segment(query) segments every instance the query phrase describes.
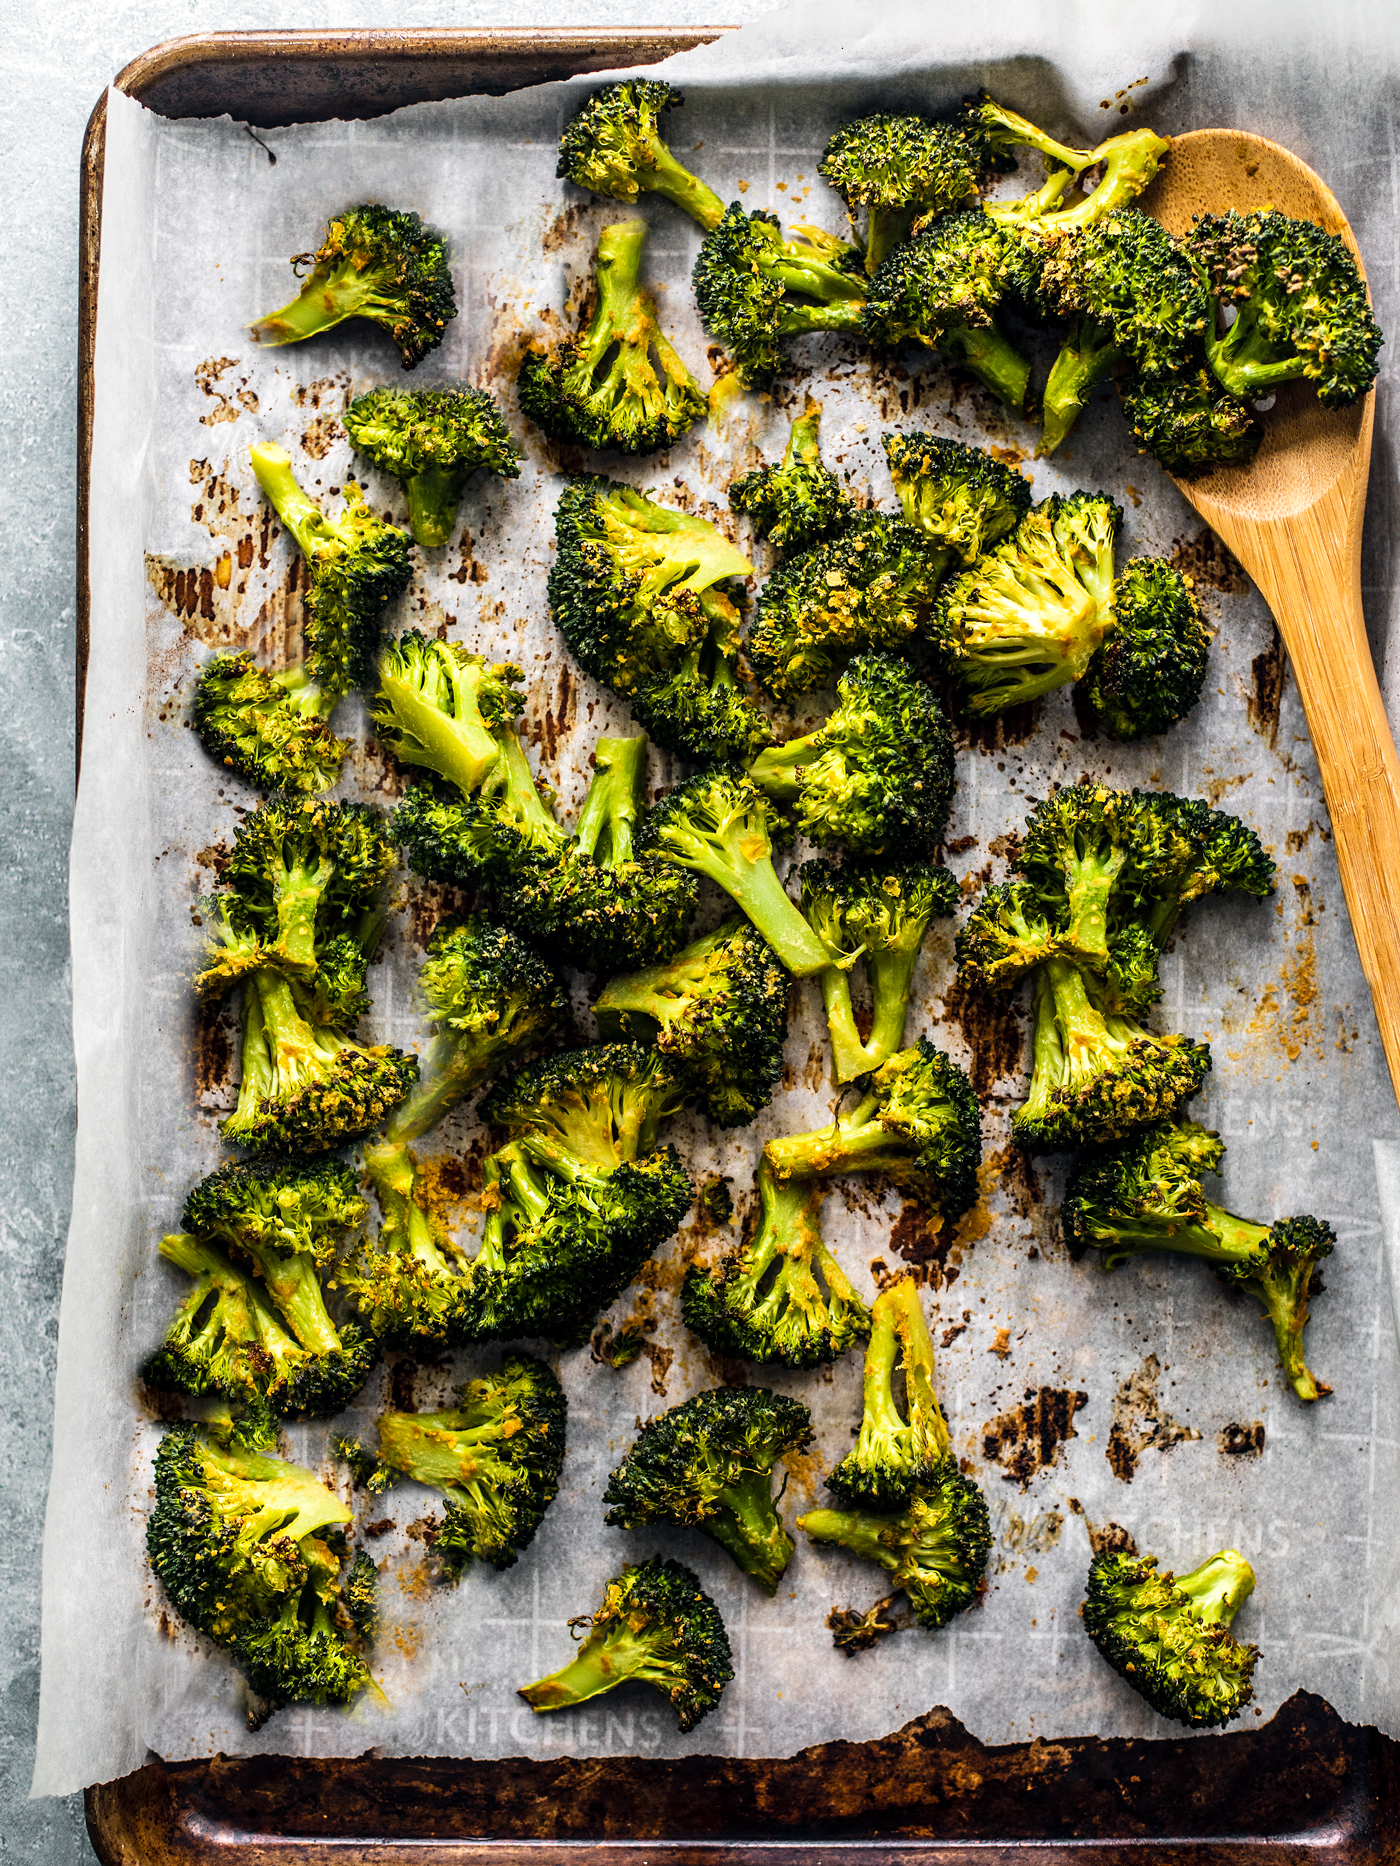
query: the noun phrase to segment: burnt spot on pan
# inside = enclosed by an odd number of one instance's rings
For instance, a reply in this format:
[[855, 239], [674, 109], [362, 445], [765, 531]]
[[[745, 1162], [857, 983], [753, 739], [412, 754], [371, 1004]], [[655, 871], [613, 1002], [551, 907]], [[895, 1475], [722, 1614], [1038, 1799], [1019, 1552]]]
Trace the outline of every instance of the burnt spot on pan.
[[1026, 1390], [1022, 1404], [997, 1416], [983, 1427], [982, 1457], [1004, 1467], [1004, 1480], [1017, 1482], [1024, 1491], [1037, 1473], [1056, 1464], [1062, 1443], [1077, 1436], [1073, 1418], [1088, 1402], [1088, 1394], [1084, 1391], [1043, 1387]]

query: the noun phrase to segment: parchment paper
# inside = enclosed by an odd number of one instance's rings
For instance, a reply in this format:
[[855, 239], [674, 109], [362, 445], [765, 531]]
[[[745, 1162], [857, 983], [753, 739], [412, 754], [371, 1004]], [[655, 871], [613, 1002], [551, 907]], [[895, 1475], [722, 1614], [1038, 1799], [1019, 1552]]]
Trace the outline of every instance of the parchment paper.
[[[997, 1536], [985, 1603], [936, 1636], [904, 1630], [855, 1662], [834, 1651], [823, 1620], [833, 1604], [867, 1606], [885, 1591], [878, 1570], [804, 1545], [771, 1603], [702, 1537], [605, 1529], [599, 1496], [640, 1420], [727, 1376], [680, 1327], [675, 1295], [686, 1260], [733, 1240], [689, 1224], [612, 1317], [655, 1316], [649, 1354], [618, 1374], [577, 1353], [555, 1358], [571, 1402], [564, 1486], [534, 1546], [509, 1573], [469, 1573], [454, 1592], [429, 1586], [419, 1526], [436, 1499], [408, 1485], [361, 1512], [395, 1522], [379, 1540], [386, 1624], [375, 1661], [389, 1709], [288, 1710], [250, 1737], [230, 1662], [173, 1621], [144, 1563], [143, 1532], [158, 1433], [134, 1376], [187, 1283], [155, 1254], [193, 1182], [224, 1157], [215, 1122], [232, 1103], [231, 1024], [201, 1028], [188, 982], [202, 939], [191, 909], [253, 793], [208, 762], [187, 722], [191, 678], [211, 649], [244, 642], [281, 652], [297, 613], [288, 540], [268, 534], [246, 453], [260, 437], [286, 444], [311, 491], [330, 500], [356, 468], [335, 417], [351, 392], [402, 379], [389, 341], [351, 325], [304, 346], [259, 354], [243, 326], [293, 293], [288, 257], [314, 244], [329, 213], [357, 198], [409, 204], [451, 236], [462, 312], [413, 384], [468, 378], [500, 392], [528, 457], [518, 483], [475, 482], [452, 546], [419, 556], [415, 585], [396, 615], [525, 666], [536, 769], [575, 807], [596, 733], [626, 728], [626, 711], [572, 668], [544, 603], [559, 466], [515, 411], [512, 382], [522, 341], [554, 320], [586, 275], [598, 227], [627, 210], [583, 198], [553, 179], [557, 133], [588, 83], [416, 108], [377, 121], [251, 132], [231, 121], [166, 123], [114, 92], [109, 99], [93, 471], [93, 640], [72, 874], [75, 1015], [82, 1118], [62, 1317], [53, 1481], [45, 1550], [44, 1677], [35, 1793], [62, 1793], [162, 1757], [285, 1750], [305, 1754], [786, 1754], [815, 1741], [880, 1736], [941, 1702], [989, 1743], [1083, 1733], [1159, 1735], [1167, 1729], [1094, 1655], [1077, 1619], [1093, 1531], [1116, 1523], [1177, 1568], [1233, 1543], [1255, 1563], [1260, 1585], [1238, 1628], [1262, 1647], [1257, 1716], [1306, 1685], [1348, 1717], [1397, 1732], [1397, 1382], [1372, 1151], [1399, 1131], [1383, 1057], [1349, 931], [1306, 725], [1264, 606], [1102, 399], [1052, 462], [1032, 464], [1035, 490], [1104, 485], [1126, 506], [1121, 554], [1158, 551], [1194, 570], [1218, 631], [1204, 700], [1185, 727], [1132, 749], [1084, 741], [1067, 695], [1053, 695], [1023, 743], [986, 731], [962, 749], [949, 859], [970, 892], [1005, 873], [1006, 837], [1050, 783], [1092, 774], [1205, 795], [1255, 824], [1281, 864], [1276, 900], [1198, 907], [1165, 962], [1160, 1024], [1212, 1042], [1216, 1070], [1193, 1112], [1228, 1139], [1224, 1202], [1257, 1216], [1316, 1211], [1339, 1233], [1309, 1334], [1309, 1357], [1336, 1395], [1305, 1409], [1278, 1375], [1268, 1326], [1196, 1265], [1071, 1263], [1054, 1224], [1063, 1165], [1024, 1166], [1005, 1138], [1024, 1080], [1024, 1013], [995, 1019], [959, 999], [948, 923], [929, 937], [907, 1039], [926, 1030], [971, 1066], [987, 1112], [984, 1197], [953, 1243], [930, 1234], [915, 1210], [847, 1183], [826, 1201], [826, 1234], [864, 1293], [909, 1262], [921, 1271], [955, 1443], [989, 1493]], [[1106, 44], [1068, 11], [1051, 29], [1024, 7], [1001, 23], [1006, 60], [986, 58], [966, 24], [929, 47], [926, 8], [883, 8], [878, 31], [824, 7], [784, 14], [675, 64], [689, 98], [672, 140], [723, 195], [841, 230], [841, 209], [814, 169], [833, 124], [871, 104], [945, 104], [977, 82], [1061, 132], [1095, 136], [1136, 108], [1162, 130], [1191, 128], [1191, 85], [1167, 86], [1192, 28], [1178, 15], [1154, 39]], [[513, 1692], [569, 1656], [568, 1618], [592, 1609], [607, 1575], [656, 1549], [693, 1563], [727, 1619], [738, 1671], [719, 1711], [688, 1738], [641, 1686], [566, 1715], [535, 1718]], [[893, 508], [879, 434], [918, 427], [1029, 454], [1035, 435], [922, 357], [884, 366], [833, 340], [808, 342], [809, 385], [824, 402], [823, 449], [856, 489]], [[670, 455], [615, 468], [622, 478], [729, 520], [722, 490], [734, 473], [780, 451], [800, 377], [777, 399], [745, 398], [722, 434], [699, 429]], [[674, 1130], [695, 1171], [732, 1174], [741, 1217], [763, 1139], [828, 1118], [824, 1025], [811, 984], [800, 989], [787, 1051], [791, 1088], [747, 1131]], [[859, 1415], [860, 1356], [807, 1376], [750, 1372], [811, 1405], [818, 1438], [790, 1467], [784, 1514], [813, 1506]], [[441, 898], [412, 883], [374, 975], [373, 1039], [422, 1045], [411, 978]], [[702, 378], [707, 350], [687, 289], [697, 232], [665, 204], [644, 204], [664, 323]], [[390, 803], [400, 783], [360, 716], [344, 792]], [[417, 1370], [412, 1400], [426, 1407], [497, 1356], [489, 1348]], [[288, 1430], [288, 1451], [344, 1486], [319, 1423]], [[1364, 251], [1384, 194], [1379, 173], [1348, 197]], [[426, 1150], [479, 1153], [482, 1135], [464, 1112]], [[388, 1396], [386, 1369], [340, 1425], [364, 1430]], [[403, 517], [397, 483], [367, 473], [374, 503]], [[654, 754], [654, 788], [676, 774]]]

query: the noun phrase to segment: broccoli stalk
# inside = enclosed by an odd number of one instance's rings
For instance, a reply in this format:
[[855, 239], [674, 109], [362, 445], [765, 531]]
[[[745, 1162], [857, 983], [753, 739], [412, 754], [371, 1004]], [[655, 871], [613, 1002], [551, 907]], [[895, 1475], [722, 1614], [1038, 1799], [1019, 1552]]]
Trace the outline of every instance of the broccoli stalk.
[[492, 665], [456, 644], [428, 637], [413, 628], [386, 646], [380, 658], [372, 716], [379, 735], [400, 762], [428, 769], [470, 797], [481, 787], [501, 758], [501, 745], [491, 728], [508, 720], [519, 710], [520, 700], [511, 683], [516, 670], [506, 664]]
[[1091, 1564], [1082, 1616], [1085, 1630], [1106, 1661], [1162, 1716], [1193, 1727], [1223, 1726], [1237, 1716], [1253, 1696], [1252, 1675], [1259, 1648], [1236, 1641], [1227, 1629], [1255, 1586], [1255, 1573], [1238, 1550], [1216, 1552], [1184, 1577], [1158, 1570], [1156, 1557], [1116, 1552], [1097, 1553]]
[[[1121, 133], [1087, 151], [1073, 149], [1045, 135], [1026, 120], [986, 99], [971, 112], [989, 147], [1007, 151], [1016, 147], [1034, 147], [1047, 158], [1049, 173], [1041, 188], [1023, 197], [988, 203], [985, 212], [999, 223], [1018, 229], [1029, 229], [1041, 234], [1089, 226], [1125, 209], [1151, 183], [1169, 149], [1169, 142], [1146, 127]], [[1067, 206], [1062, 204], [1077, 178], [1092, 168], [1102, 170], [1094, 186]]]
[[692, 1264], [682, 1286], [681, 1313], [686, 1326], [715, 1350], [761, 1363], [802, 1369], [833, 1362], [870, 1331], [869, 1313], [819, 1233], [818, 1220], [825, 1189], [819, 1180], [796, 1180], [786, 1185], [777, 1183], [766, 1161], [761, 1161], [757, 1177], [761, 1216], [753, 1239], [708, 1270]]
[[934, 1632], [974, 1603], [980, 1589], [991, 1544], [988, 1508], [979, 1488], [961, 1472], [951, 1455], [936, 1464], [931, 1475], [897, 1514], [825, 1509], [809, 1512], [798, 1518], [798, 1525], [813, 1541], [840, 1545], [861, 1559], [878, 1563], [907, 1595], [921, 1625]]
[[504, 479], [519, 477], [521, 455], [492, 397], [480, 389], [465, 387], [410, 392], [381, 387], [353, 399], [342, 418], [352, 445], [383, 471], [400, 479], [406, 491], [411, 536], [426, 549], [446, 545], [454, 529], [459, 505], [469, 477], [482, 466]]
[[856, 507], [836, 476], [822, 463], [818, 439], [821, 406], [807, 393], [801, 413], [793, 419], [781, 464], [757, 468], [732, 482], [728, 491], [731, 509], [748, 513], [758, 534], [782, 550], [801, 550], [844, 529]]
[[519, 1694], [539, 1713], [584, 1702], [630, 1680], [652, 1684], [669, 1699], [683, 1733], [693, 1729], [718, 1703], [724, 1687], [733, 1674], [729, 1644], [721, 1616], [692, 1571], [680, 1563], [656, 1557], [628, 1569], [606, 1585], [602, 1607], [586, 1621], [588, 1630], [573, 1661], [556, 1673], [520, 1689]]
[[793, 1554], [793, 1544], [778, 1516], [772, 1493], [772, 1467], [778, 1458], [809, 1443], [812, 1419], [805, 1405], [762, 1388], [724, 1388], [702, 1393], [648, 1422], [620, 1465], [611, 1472], [604, 1497], [607, 1524], [632, 1530], [658, 1523], [698, 1529], [723, 1550], [772, 1597]]
[[666, 82], [631, 78], [596, 91], [567, 124], [561, 138], [557, 175], [580, 187], [632, 205], [642, 192], [653, 192], [677, 206], [707, 231], [723, 217], [724, 207], [720, 198], [676, 159], [660, 134], [660, 119], [668, 110], [683, 106], [683, 95]]
[[[951, 1442], [934, 1387], [934, 1351], [914, 1279], [906, 1275], [880, 1293], [872, 1312], [872, 1332], [865, 1356], [862, 1419], [855, 1447], [828, 1476], [827, 1486], [847, 1508], [893, 1511], [934, 1480], [937, 1467], [951, 1456]], [[902, 1363], [907, 1418], [900, 1414], [893, 1385], [897, 1361]]]
[[298, 342], [330, 329], [349, 317], [367, 317], [390, 331], [406, 370], [413, 367], [442, 342], [446, 323], [456, 316], [455, 298], [443, 237], [423, 224], [416, 213], [363, 204], [329, 220], [322, 247], [312, 255], [313, 268], [296, 299], [250, 326], [257, 343], [274, 346]]

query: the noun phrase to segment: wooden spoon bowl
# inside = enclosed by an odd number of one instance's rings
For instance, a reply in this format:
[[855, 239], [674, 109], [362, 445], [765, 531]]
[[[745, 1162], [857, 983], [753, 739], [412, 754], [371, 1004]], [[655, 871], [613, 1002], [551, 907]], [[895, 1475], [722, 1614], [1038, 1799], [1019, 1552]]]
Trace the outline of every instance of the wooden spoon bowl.
[[[1340, 412], [1323, 409], [1309, 384], [1285, 384], [1265, 420], [1265, 440], [1253, 462], [1177, 483], [1184, 496], [1231, 549], [1259, 588], [1276, 619], [1304, 705], [1329, 809], [1339, 867], [1361, 963], [1370, 987], [1393, 1084], [1400, 1094], [1400, 767], [1377, 682], [1360, 599], [1360, 546], [1374, 420], [1374, 394]], [[1317, 175], [1289, 151], [1266, 139], [1236, 131], [1206, 129], [1174, 138], [1166, 166], [1141, 203], [1174, 234], [1185, 233], [1196, 213], [1272, 208], [1339, 234], [1360, 262], [1360, 254], [1339, 204]]]

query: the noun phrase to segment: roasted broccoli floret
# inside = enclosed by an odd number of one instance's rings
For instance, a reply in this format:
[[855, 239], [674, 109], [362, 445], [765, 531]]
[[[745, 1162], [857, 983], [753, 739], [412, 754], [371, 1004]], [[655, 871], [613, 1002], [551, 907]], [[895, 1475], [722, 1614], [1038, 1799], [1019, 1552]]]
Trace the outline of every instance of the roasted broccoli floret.
[[[1061, 233], [1099, 223], [1128, 207], [1151, 183], [1169, 149], [1169, 141], [1145, 127], [1119, 133], [1089, 150], [1075, 149], [1053, 140], [1022, 117], [998, 105], [984, 95], [964, 111], [963, 122], [981, 137], [987, 151], [1008, 153], [1018, 147], [1034, 148], [1047, 158], [1047, 177], [1040, 188], [1027, 195], [988, 203], [986, 210], [1024, 248], [1045, 248]], [[1093, 169], [1097, 177], [1090, 189], [1076, 192], [1069, 205], [1064, 205], [1077, 180]]]
[[960, 124], [881, 112], [841, 125], [828, 142], [817, 171], [841, 196], [853, 219], [858, 208], [866, 209], [866, 269], [872, 275], [889, 252], [909, 238], [917, 222], [976, 199], [980, 177], [986, 165], [979, 135], [970, 135]]
[[557, 175], [580, 187], [632, 205], [642, 193], [657, 193], [682, 209], [707, 231], [723, 217], [724, 205], [717, 195], [678, 162], [660, 134], [660, 120], [668, 110], [683, 106], [683, 95], [668, 84], [654, 80], [630, 79], [603, 88], [593, 94], [568, 123], [561, 138]]
[[[885, 1511], [900, 1508], [917, 1493], [936, 1483], [940, 1466], [952, 1457], [951, 1441], [934, 1386], [934, 1351], [914, 1278], [906, 1275], [883, 1290], [873, 1306], [871, 1335], [865, 1357], [862, 1417], [856, 1444], [826, 1479], [827, 1486], [845, 1509]], [[897, 1364], [903, 1375], [904, 1414], [895, 1400], [894, 1382]]]
[[924, 1037], [915, 1046], [896, 1053], [868, 1078], [868, 1089], [856, 1107], [826, 1128], [802, 1135], [777, 1137], [766, 1144], [764, 1159], [777, 1181], [866, 1172], [880, 1174], [913, 1194], [934, 1214], [951, 1225], [974, 1203], [981, 1156], [980, 1118], [975, 1096], [965, 1073]]
[[1123, 411], [1136, 437], [1169, 473], [1188, 480], [1224, 466], [1249, 464], [1263, 441], [1263, 428], [1247, 403], [1225, 392], [1207, 367], [1199, 365], [1187, 369], [1180, 377], [1163, 382], [1133, 378], [1124, 385]]
[[1062, 902], [1022, 878], [988, 887], [956, 938], [956, 950], [959, 978], [966, 987], [995, 996], [1013, 991], [1023, 977], [1046, 959], [1066, 951], [1066, 917]]
[[641, 284], [641, 264], [649, 226], [639, 219], [607, 225], [600, 234], [595, 264], [597, 299], [588, 327], [549, 349], [527, 351], [518, 376], [520, 409], [550, 437], [588, 447], [631, 454], [650, 454], [679, 440], [707, 410], [707, 396], [659, 327], [653, 295]]
[[430, 637], [412, 628], [386, 646], [380, 657], [372, 713], [376, 731], [400, 763], [426, 768], [471, 797], [501, 761], [502, 747], [495, 731], [509, 726], [523, 708], [520, 670], [509, 663], [491, 664], [455, 643]]
[[[150, 1563], [179, 1616], [229, 1650], [264, 1705], [250, 1720], [255, 1726], [285, 1702], [345, 1704], [371, 1684], [368, 1668], [352, 1643], [357, 1627], [339, 1577], [342, 1558], [333, 1544], [352, 1514], [310, 1471], [254, 1452], [225, 1450], [202, 1439], [191, 1426], [181, 1426], [163, 1437], [156, 1458], [156, 1501], [146, 1528]], [[364, 1575], [357, 1575], [357, 1607], [364, 1618]]]
[[1153, 793], [1125, 792], [1088, 781], [1057, 791], [1035, 806], [1028, 818], [1016, 865], [1040, 892], [1053, 913], [1063, 901], [1066, 918], [1063, 949], [1101, 971], [1109, 962], [1109, 924], [1130, 916], [1140, 904], [1170, 890], [1174, 879], [1189, 862], [1191, 847], [1173, 812], [1157, 805]]
[[955, 782], [952, 738], [936, 694], [900, 660], [890, 655], [867, 654], [853, 660], [837, 684], [837, 705], [816, 730], [762, 752], [748, 766], [749, 777], [773, 800], [794, 804], [798, 829], [820, 847], [842, 842], [855, 855], [898, 853], [914, 858], [932, 851], [944, 835]]
[[212, 758], [259, 788], [306, 792], [324, 791], [337, 781], [347, 744], [333, 733], [326, 721], [343, 695], [335, 688], [323, 689], [305, 664], [269, 671], [259, 667], [248, 652], [213, 657], [199, 672], [193, 700], [194, 725]]
[[793, 1553], [793, 1543], [779, 1519], [772, 1494], [772, 1465], [787, 1453], [804, 1447], [812, 1436], [811, 1415], [803, 1403], [760, 1387], [705, 1391], [649, 1421], [610, 1477], [604, 1496], [607, 1524], [631, 1530], [658, 1524], [697, 1529], [713, 1540], [770, 1595], [774, 1594]]
[[565, 1452], [567, 1399], [557, 1379], [542, 1362], [520, 1355], [507, 1355], [499, 1371], [456, 1387], [457, 1406], [431, 1413], [386, 1412], [377, 1419], [379, 1453], [376, 1461], [352, 1441], [340, 1440], [337, 1447], [370, 1490], [381, 1491], [403, 1478], [440, 1490], [448, 1502], [432, 1548], [447, 1577], [455, 1582], [471, 1559], [481, 1560], [500, 1570], [510, 1567], [532, 1540], [557, 1490]]
[[578, 1705], [632, 1679], [653, 1685], [669, 1699], [683, 1733], [692, 1729], [718, 1704], [724, 1686], [733, 1676], [730, 1648], [722, 1618], [692, 1570], [677, 1562], [654, 1556], [607, 1583], [600, 1610], [578, 1622], [588, 1626], [574, 1660], [559, 1671], [519, 1691], [536, 1713]]
[[861, 325], [866, 335], [877, 347], [891, 351], [912, 340], [938, 352], [948, 363], [970, 370], [1002, 403], [1019, 412], [1025, 403], [1031, 366], [995, 323], [995, 312], [1013, 288], [1014, 248], [996, 221], [979, 208], [943, 214], [915, 236], [889, 253], [871, 281]]
[[378, 388], [352, 400], [342, 419], [351, 443], [381, 470], [398, 478], [406, 489], [410, 532], [417, 543], [429, 549], [447, 544], [453, 532], [462, 495], [471, 476], [482, 466], [503, 479], [519, 477], [521, 456], [493, 398], [482, 389], [466, 387], [412, 391]]
[[935, 1632], [977, 1599], [991, 1546], [989, 1512], [981, 1492], [950, 1455], [935, 1464], [930, 1475], [896, 1514], [861, 1509], [812, 1511], [798, 1518], [798, 1525], [813, 1541], [838, 1544], [863, 1559], [878, 1563], [906, 1595], [921, 1626]]
[[761, 1162], [756, 1180], [761, 1212], [754, 1237], [711, 1267], [690, 1266], [682, 1288], [681, 1313], [686, 1326], [719, 1353], [801, 1370], [835, 1361], [869, 1332], [870, 1318], [866, 1308], [822, 1238], [817, 1224], [825, 1188], [815, 1179], [779, 1185], [765, 1162]]
[[1160, 948], [1166, 944], [1185, 905], [1212, 893], [1242, 892], [1263, 900], [1273, 891], [1276, 869], [1254, 830], [1230, 813], [1212, 810], [1203, 800], [1185, 798], [1169, 792], [1136, 792], [1138, 805], [1163, 821], [1176, 853], [1167, 866], [1155, 875], [1153, 885], [1136, 911]]
[[369, 318], [390, 332], [406, 370], [414, 367], [442, 341], [447, 322], [456, 316], [456, 303], [443, 235], [425, 226], [416, 213], [370, 204], [348, 209], [330, 220], [320, 250], [293, 260], [294, 268], [307, 258], [314, 264], [296, 299], [250, 326], [256, 342], [273, 346], [298, 342], [331, 328], [350, 317]]
[[1031, 485], [1023, 474], [980, 449], [927, 433], [884, 434], [882, 442], [891, 476], [907, 523], [923, 531], [966, 565], [1016, 527], [1031, 506]]
[[1252, 1675], [1259, 1648], [1234, 1639], [1228, 1628], [1255, 1586], [1255, 1573], [1241, 1553], [1229, 1548], [1212, 1555], [1186, 1576], [1158, 1570], [1157, 1558], [1118, 1551], [1097, 1553], [1091, 1563], [1082, 1614], [1084, 1629], [1107, 1662], [1162, 1716], [1195, 1728], [1225, 1725], [1236, 1717], [1253, 1696]]
[[1109, 737], [1123, 742], [1166, 731], [1186, 716], [1198, 702], [1208, 666], [1211, 634], [1191, 580], [1161, 558], [1144, 557], [1130, 561], [1113, 588], [1111, 630], [1085, 670], [1079, 692], [1094, 723]]
[[412, 577], [407, 536], [371, 512], [360, 489], [351, 481], [342, 486], [343, 509], [338, 519], [330, 520], [296, 482], [286, 450], [269, 442], [252, 447], [249, 455], [260, 487], [295, 540], [307, 565], [303, 634], [308, 664], [320, 689], [338, 696], [354, 688], [372, 688], [383, 612], [388, 603], [403, 592]]
[[1072, 1247], [1099, 1249], [1105, 1269], [1112, 1269], [1141, 1251], [1168, 1251], [1205, 1259], [1228, 1288], [1248, 1290], [1261, 1303], [1274, 1331], [1280, 1363], [1299, 1398], [1310, 1402], [1331, 1391], [1305, 1365], [1302, 1339], [1320, 1261], [1334, 1250], [1335, 1234], [1328, 1224], [1309, 1216], [1282, 1219], [1271, 1225], [1240, 1218], [1207, 1200], [1200, 1182], [1206, 1173], [1219, 1173], [1225, 1150], [1219, 1136], [1193, 1122], [1155, 1126], [1114, 1147], [1096, 1151], [1079, 1161], [1067, 1191], [1063, 1213], [1066, 1238]]
[[1309, 222], [1266, 209], [1243, 215], [1232, 209], [1223, 215], [1198, 215], [1183, 243], [1224, 312], [1235, 314], [1222, 333], [1209, 329], [1204, 343], [1210, 367], [1227, 393], [1250, 401], [1268, 395], [1281, 383], [1298, 379], [1310, 381], [1325, 408], [1347, 407], [1369, 390], [1377, 374], [1382, 335], [1372, 315], [1365, 282], [1355, 259], [1340, 236]]
[[[820, 975], [833, 1056], [833, 1081], [843, 1084], [878, 1067], [903, 1047], [904, 1027], [917, 961], [931, 919], [951, 914], [960, 895], [957, 881], [946, 869], [922, 864], [846, 865], [838, 868], [822, 861], [811, 861], [801, 871], [803, 910], [810, 924], [837, 957]], [[850, 971], [863, 958], [868, 975], [873, 1011], [869, 1037], [860, 1038], [852, 1004]]]
[[777, 699], [788, 702], [807, 690], [828, 684], [853, 656], [866, 651], [902, 652], [930, 610], [950, 553], [920, 530], [878, 512], [861, 511], [841, 535], [781, 564], [764, 584], [747, 645], [750, 661], [763, 684]]
[[938, 597], [931, 630], [952, 668], [970, 712], [986, 715], [1028, 702], [1081, 677], [1112, 625], [1113, 547], [1122, 512], [1106, 494], [1077, 494], [1053, 495], [1030, 509], [1012, 532], [950, 580]]
[[612, 978], [593, 1004], [603, 1039], [652, 1042], [677, 1064], [687, 1079], [689, 1099], [719, 1127], [745, 1126], [769, 1102], [782, 1072], [791, 978], [761, 936], [741, 917], [732, 917], [663, 963], [633, 974]]
[[733, 481], [728, 489], [731, 508], [749, 514], [758, 535], [785, 551], [799, 551], [844, 530], [857, 507], [838, 479], [821, 461], [818, 436], [821, 407], [808, 393], [802, 413], [793, 420], [781, 464], [757, 468]]
[[777, 217], [758, 209], [750, 213], [736, 200], [706, 236], [694, 265], [693, 280], [696, 302], [705, 330], [729, 351], [737, 374], [746, 388], [767, 388], [784, 369], [784, 340], [818, 331], [859, 335], [866, 284], [859, 250], [811, 226], [795, 226], [786, 238]]
[[798, 977], [814, 975], [830, 962], [828, 953], [786, 893], [772, 862], [773, 835], [786, 833], [786, 822], [750, 778], [739, 771], [717, 770], [696, 777], [670, 791], [649, 812], [639, 839], [639, 849], [661, 861], [704, 874], [731, 896], [789, 971]]

